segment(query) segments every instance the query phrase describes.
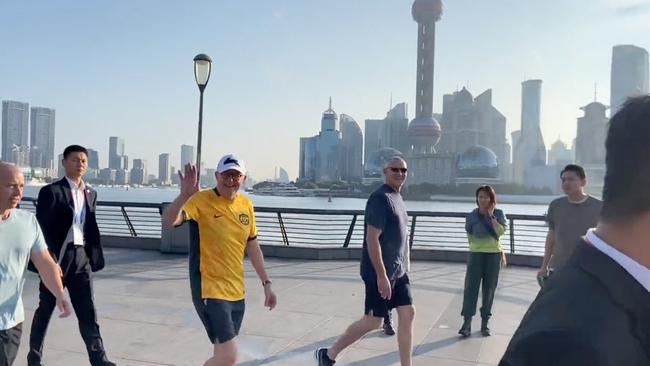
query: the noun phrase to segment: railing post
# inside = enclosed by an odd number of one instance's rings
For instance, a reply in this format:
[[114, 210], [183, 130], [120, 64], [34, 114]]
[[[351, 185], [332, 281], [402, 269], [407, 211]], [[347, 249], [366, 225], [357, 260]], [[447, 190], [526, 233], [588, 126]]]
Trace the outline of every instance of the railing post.
[[413, 215], [412, 217], [411, 224], [411, 229], [409, 239], [409, 248], [412, 248], [414, 240], [414, 235], [416, 224], [416, 222], [417, 216]]
[[290, 245], [286, 231], [282, 218], [281, 213], [277, 211], [277, 215], [279, 223], [282, 236], [284, 242], [286, 246], [289, 246]]
[[345, 241], [343, 247], [346, 248], [348, 247], [350, 242], [357, 219], [357, 215], [355, 214], [352, 219], [350, 226], [347, 233]]
[[137, 237], [137, 234], [132, 223], [131, 224], [130, 218], [129, 218], [124, 206], [121, 206], [121, 210], [125, 220], [128, 228], [130, 232], [132, 237]]
[[515, 252], [515, 245], [514, 226], [514, 220], [513, 218], [509, 218], [509, 222], [510, 226], [509, 228], [510, 232], [509, 238], [510, 236], [510, 246], [511, 254], [514, 254]]

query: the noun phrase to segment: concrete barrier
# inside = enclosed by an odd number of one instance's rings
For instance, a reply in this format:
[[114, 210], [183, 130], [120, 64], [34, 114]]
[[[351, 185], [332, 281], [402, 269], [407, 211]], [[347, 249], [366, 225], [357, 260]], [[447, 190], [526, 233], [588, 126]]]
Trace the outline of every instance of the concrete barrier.
[[[148, 250], [158, 250], [163, 253], [187, 253], [189, 246], [189, 237], [188, 224], [171, 230], [162, 235], [163, 239], [151, 238], [139, 238], [115, 236], [102, 236], [102, 244], [107, 247], [130, 248]], [[361, 256], [361, 248], [357, 247], [350, 248], [336, 247], [308, 247], [267, 245], [261, 244], [262, 249], [265, 256], [278, 258], [312, 260], [359, 260]], [[411, 254], [412, 260], [419, 261], [466, 262], [469, 252], [414, 248]], [[542, 257], [538, 256], [515, 254], [507, 254], [508, 265], [530, 267], [541, 267]]]

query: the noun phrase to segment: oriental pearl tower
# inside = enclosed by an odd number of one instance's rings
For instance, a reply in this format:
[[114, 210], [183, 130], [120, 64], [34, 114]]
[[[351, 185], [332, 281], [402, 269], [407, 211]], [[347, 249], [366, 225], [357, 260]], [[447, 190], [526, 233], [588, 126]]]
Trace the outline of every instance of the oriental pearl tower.
[[412, 6], [412, 17], [418, 24], [417, 71], [416, 96], [416, 116], [410, 123], [408, 129], [408, 135], [413, 154], [435, 154], [435, 146], [441, 137], [441, 129], [439, 123], [433, 117], [433, 90], [434, 68], [435, 34], [435, 23], [441, 18], [442, 10], [442, 0], [415, 0]]

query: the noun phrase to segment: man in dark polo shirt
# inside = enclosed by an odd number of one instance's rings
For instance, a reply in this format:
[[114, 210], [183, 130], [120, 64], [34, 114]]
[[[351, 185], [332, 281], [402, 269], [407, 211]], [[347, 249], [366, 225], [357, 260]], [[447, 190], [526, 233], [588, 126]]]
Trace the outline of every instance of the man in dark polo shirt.
[[329, 348], [320, 348], [315, 352], [319, 366], [331, 366], [340, 352], [369, 332], [379, 327], [391, 309], [397, 308], [398, 324], [397, 337], [401, 366], [412, 366], [412, 326], [415, 315], [407, 269], [409, 251], [408, 240], [407, 212], [400, 191], [406, 179], [407, 173], [407, 164], [401, 157], [394, 157], [387, 162], [384, 168], [385, 184], [378, 188], [369, 198], [366, 206], [364, 238], [360, 270], [365, 286], [365, 304], [364, 315], [361, 319], [349, 326], [345, 333]]

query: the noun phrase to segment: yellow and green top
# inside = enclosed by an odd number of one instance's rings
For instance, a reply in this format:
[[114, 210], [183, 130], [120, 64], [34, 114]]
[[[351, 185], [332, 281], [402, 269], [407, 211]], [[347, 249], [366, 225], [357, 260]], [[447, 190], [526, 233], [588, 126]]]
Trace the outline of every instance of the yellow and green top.
[[507, 221], [503, 211], [499, 209], [495, 209], [493, 214], [498, 224], [493, 226], [491, 218], [489, 216], [481, 214], [477, 208], [466, 216], [465, 228], [468, 236], [470, 251], [484, 253], [498, 253], [503, 251], [499, 239], [504, 233], [507, 226]]
[[200, 290], [201, 299], [218, 299], [232, 301], [237, 301], [245, 298], [244, 273], [244, 261], [245, 250], [248, 242], [256, 238], [257, 234], [254, 211], [252, 203], [247, 197], [237, 194], [234, 200], [230, 200], [220, 195], [215, 188], [195, 193], [185, 204], [182, 209], [184, 220], [190, 221], [197, 232], [192, 237], [191, 247], [195, 248], [196, 262], [191, 261], [196, 268], [190, 268], [191, 273], [199, 274], [195, 280]]

